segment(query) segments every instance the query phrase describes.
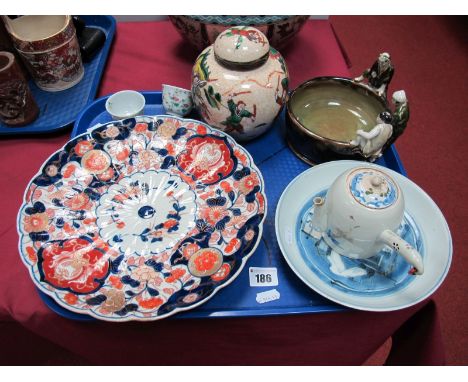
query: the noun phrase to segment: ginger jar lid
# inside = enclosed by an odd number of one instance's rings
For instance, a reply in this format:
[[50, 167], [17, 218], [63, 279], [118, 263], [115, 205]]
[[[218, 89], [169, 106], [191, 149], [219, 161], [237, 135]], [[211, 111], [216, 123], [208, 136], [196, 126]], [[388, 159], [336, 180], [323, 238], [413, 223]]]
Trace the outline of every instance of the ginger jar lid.
[[357, 202], [366, 207], [374, 209], [383, 209], [392, 206], [398, 200], [399, 194], [399, 189], [395, 181], [390, 176], [383, 172], [372, 168], [360, 168], [352, 171], [347, 178], [347, 184], [352, 195]]
[[270, 48], [269, 41], [263, 33], [257, 29], [249, 26], [236, 26], [227, 29], [218, 36], [214, 44], [214, 51], [216, 59], [223, 65], [227, 66], [242, 67], [253, 67], [262, 65], [268, 58]]

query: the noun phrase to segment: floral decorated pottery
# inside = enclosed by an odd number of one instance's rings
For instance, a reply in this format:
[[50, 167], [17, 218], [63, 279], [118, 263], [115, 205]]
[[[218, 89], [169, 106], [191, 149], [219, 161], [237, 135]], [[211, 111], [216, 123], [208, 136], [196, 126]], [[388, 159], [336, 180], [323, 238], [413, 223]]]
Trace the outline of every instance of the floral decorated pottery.
[[29, 79], [29, 74], [24, 64], [21, 59], [21, 57], [15, 48], [11, 39], [10, 35], [6, 29], [4, 19], [0, 16], [0, 51], [6, 51], [14, 54], [17, 63], [20, 67], [22, 73], [25, 78]]
[[403, 194], [398, 184], [386, 172], [383, 167], [376, 167], [362, 166], [344, 172], [333, 182], [324, 198], [318, 197], [314, 199], [314, 218], [311, 223], [314, 231], [322, 235], [323, 239], [330, 248], [341, 255], [356, 259], [365, 259], [376, 255], [386, 245], [394, 250], [413, 266], [412, 273], [419, 275], [423, 274], [424, 270], [422, 258], [418, 251], [399, 236], [395, 232], [403, 221], [405, 204]]
[[[367, 70], [362, 78], [321, 77], [306, 81], [292, 92], [287, 103], [286, 121], [287, 125], [286, 138], [293, 151], [303, 160], [312, 164], [325, 161], [340, 159], [351, 159], [375, 161], [403, 133], [409, 118], [409, 107], [404, 91], [396, 91], [393, 96], [393, 111], [387, 101], [386, 96], [387, 87], [393, 75], [393, 69], [387, 52], [380, 55], [386, 64], [380, 70], [377, 62]], [[362, 83], [363, 78], [369, 78], [369, 84]]]
[[29, 184], [18, 216], [19, 246], [22, 259], [28, 268], [35, 284], [67, 309], [108, 321], [155, 320], [195, 307], [206, 301], [238, 275], [260, 240], [266, 207], [263, 179], [249, 154], [225, 134], [196, 121], [163, 116], [137, 118], [108, 123], [76, 137], [49, 158]]
[[115, 121], [116, 120], [135, 117], [143, 114], [144, 108], [146, 102], [144, 96], [140, 93], [136, 91], [130, 90], [123, 90], [125, 91], [120, 91], [110, 96], [107, 100], [105, 106], [107, 111], [112, 117]]
[[75, 85], [82, 79], [84, 72], [79, 46], [71, 16], [39, 16], [23, 16], [12, 20], [4, 15], [3, 19], [16, 49], [21, 56], [38, 87], [46, 91], [59, 91], [67, 89]]
[[39, 116], [39, 109], [34, 99], [30, 90], [26, 79], [18, 64], [14, 55], [10, 52], [0, 51], [0, 120], [7, 125], [12, 126], [23, 126], [33, 122]]
[[[452, 243], [449, 229], [442, 213], [432, 199], [420, 188], [406, 177], [394, 171], [372, 164], [364, 164], [358, 161], [342, 160], [317, 165], [302, 173], [291, 182], [283, 192], [276, 209], [275, 226], [278, 243], [285, 260], [294, 272], [305, 284], [330, 300], [353, 308], [372, 311], [390, 311], [409, 307], [429, 297], [441, 284], [448, 273], [452, 256]], [[415, 268], [401, 255], [402, 244], [398, 237], [403, 239], [420, 254], [424, 262], [424, 274], [415, 277]], [[384, 177], [390, 191], [386, 196], [367, 191], [366, 180], [372, 181], [374, 176]], [[371, 245], [377, 232], [391, 227], [395, 238], [382, 247]], [[405, 204], [401, 220], [394, 218], [396, 210], [400, 210], [399, 198], [404, 194]], [[327, 204], [330, 197], [337, 208], [328, 210]], [[326, 240], [326, 227], [336, 231]], [[344, 240], [352, 234], [354, 240]], [[353, 224], [346, 226], [347, 222], [356, 220]], [[346, 253], [341, 251], [338, 245], [345, 248]], [[371, 217], [374, 211], [379, 218]], [[368, 251], [375, 253], [367, 258]], [[333, 184], [340, 177], [340, 183]], [[336, 239], [338, 243], [328, 244]], [[371, 179], [363, 179], [370, 174]], [[363, 227], [369, 236], [362, 232]], [[386, 183], [379, 183], [380, 188]]]
[[286, 99], [288, 91], [288, 73], [285, 62], [280, 53], [270, 46], [268, 41], [264, 34], [255, 28], [244, 26], [237, 26], [228, 29], [219, 35], [213, 45], [207, 48], [199, 55], [193, 68], [192, 77], [192, 93], [195, 106], [205, 121], [212, 126], [220, 129], [231, 135], [239, 141], [245, 141], [257, 137], [267, 130], [279, 113]]
[[214, 42], [218, 35], [230, 27], [238, 25], [252, 26], [259, 30], [266, 35], [272, 46], [279, 48], [286, 46], [301, 29], [309, 17], [308, 15], [293, 16], [277, 15], [255, 16], [253, 15], [243, 16], [199, 15], [193, 15], [191, 16], [181, 15], [169, 16], [169, 18], [180, 34], [199, 51], [201, 51]]
[[163, 84], [163, 90], [162, 94], [163, 106], [167, 114], [174, 115], [182, 117], [187, 116], [191, 112], [193, 105], [191, 91], [186, 89], [181, 88], [169, 85]]

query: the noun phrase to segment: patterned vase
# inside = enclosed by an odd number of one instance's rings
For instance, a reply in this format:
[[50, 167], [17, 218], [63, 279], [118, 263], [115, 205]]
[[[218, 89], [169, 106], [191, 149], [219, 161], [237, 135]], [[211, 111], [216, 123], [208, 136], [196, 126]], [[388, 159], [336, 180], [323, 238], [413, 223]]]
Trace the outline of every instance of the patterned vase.
[[33, 122], [39, 116], [39, 109], [30, 90], [26, 79], [19, 66], [15, 57], [12, 53], [4, 51], [0, 51], [0, 121], [9, 126], [23, 126]]
[[169, 18], [182, 37], [200, 52], [209, 45], [213, 43], [218, 35], [228, 28], [237, 25], [248, 25], [256, 28], [266, 35], [270, 43], [278, 49], [287, 46], [301, 29], [309, 18], [307, 15], [244, 15], [240, 16], [232, 15], [174, 15]]
[[55, 92], [67, 89], [75, 85], [82, 79], [84, 72], [79, 46], [71, 16], [56, 16], [23, 16], [13, 20], [3, 15], [4, 22], [16, 49], [21, 56], [27, 68], [38, 87], [43, 90]]
[[272, 47], [264, 34], [255, 28], [246, 26], [236, 26], [228, 29], [219, 35], [214, 44], [205, 49], [198, 57], [192, 70], [192, 94], [195, 106], [205, 121], [212, 126], [224, 131], [239, 141], [244, 141], [252, 139], [267, 131], [279, 113], [286, 99], [288, 92], [288, 72], [285, 61], [279, 52]]

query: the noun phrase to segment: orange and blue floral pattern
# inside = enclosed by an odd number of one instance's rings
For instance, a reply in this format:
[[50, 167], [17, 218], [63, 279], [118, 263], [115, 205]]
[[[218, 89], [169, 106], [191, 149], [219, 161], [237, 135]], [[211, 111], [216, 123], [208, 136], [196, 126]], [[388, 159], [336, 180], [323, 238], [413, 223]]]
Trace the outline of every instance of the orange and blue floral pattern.
[[134, 118], [106, 124], [73, 139], [48, 159], [28, 186], [18, 218], [21, 255], [36, 285], [67, 309], [109, 321], [154, 320], [194, 307], [207, 300], [239, 273], [260, 239], [266, 207], [263, 179], [249, 154], [223, 133], [197, 121], [164, 116]]

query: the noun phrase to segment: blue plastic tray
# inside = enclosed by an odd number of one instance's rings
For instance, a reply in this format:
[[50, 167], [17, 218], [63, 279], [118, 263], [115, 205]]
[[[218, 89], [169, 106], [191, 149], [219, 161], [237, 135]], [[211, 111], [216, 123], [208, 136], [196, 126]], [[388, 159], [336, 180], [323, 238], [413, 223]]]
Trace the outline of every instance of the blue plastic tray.
[[[173, 318], [196, 318], [283, 315], [337, 311], [348, 309], [324, 298], [310, 289], [297, 277], [284, 260], [277, 243], [274, 224], [276, 207], [281, 194], [291, 180], [310, 166], [298, 159], [287, 146], [282, 135], [282, 126], [284, 122], [284, 110], [272, 129], [260, 137], [244, 145], [263, 174], [268, 204], [268, 210], [261, 242], [256, 251], [248, 261], [245, 268], [229, 286], [221, 290], [207, 302], [193, 310], [177, 314]], [[108, 97], [104, 97], [97, 100], [86, 108], [77, 119], [72, 133], [72, 137], [85, 132], [88, 128], [100, 123], [110, 122], [111, 118], [105, 110], [105, 102]], [[274, 287], [250, 287], [248, 271], [249, 267], [277, 267], [279, 285]], [[71, 312], [58, 305], [52, 298], [40, 292], [41, 296], [47, 305], [57, 313], [67, 318], [86, 321], [96, 321], [92, 317]], [[160, 92], [142, 92], [148, 102], [144, 112], [148, 115], [164, 114]], [[377, 163], [406, 175], [396, 151], [393, 145]], [[274, 288], [280, 292], [280, 299], [262, 304], [257, 303], [256, 298], [257, 293]]]
[[49, 92], [39, 89], [32, 80], [28, 83], [40, 110], [40, 116], [32, 123], [23, 127], [9, 127], [0, 122], [0, 135], [18, 135], [29, 134], [48, 133], [63, 129], [70, 126], [75, 120], [80, 111], [93, 100], [96, 94], [100, 80], [102, 76], [116, 28], [116, 24], [115, 19], [111, 16], [81, 16], [85, 22], [87, 26], [97, 27], [103, 30], [106, 35], [106, 40], [104, 45], [91, 62], [84, 64], [84, 75], [82, 79], [78, 84], [71, 88], [60, 92]]

